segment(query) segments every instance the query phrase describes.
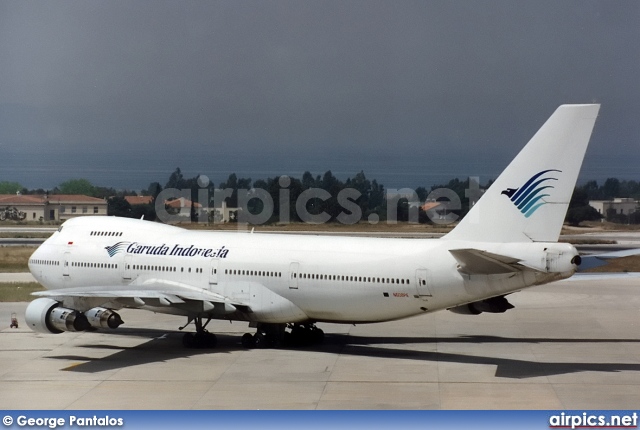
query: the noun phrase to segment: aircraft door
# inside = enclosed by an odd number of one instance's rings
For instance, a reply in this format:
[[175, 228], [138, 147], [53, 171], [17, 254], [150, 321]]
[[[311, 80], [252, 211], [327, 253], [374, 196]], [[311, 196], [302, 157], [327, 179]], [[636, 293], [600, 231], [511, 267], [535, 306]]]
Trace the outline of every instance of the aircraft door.
[[298, 289], [299, 267], [299, 263], [297, 262], [293, 262], [290, 264], [289, 277], [289, 288], [292, 289]]
[[217, 285], [218, 283], [219, 259], [220, 258], [214, 258], [210, 260], [209, 275], [209, 284], [212, 285]]
[[63, 263], [62, 261], [63, 267], [63, 276], [69, 277], [70, 252], [65, 252], [63, 255]]
[[426, 269], [416, 269], [416, 282], [417, 294], [422, 300], [427, 301], [432, 297], [431, 286], [431, 281], [429, 271]]
[[132, 278], [132, 273], [131, 262], [132, 256], [130, 255], [126, 255], [124, 256], [123, 271], [123, 279], [126, 280], [131, 280]]

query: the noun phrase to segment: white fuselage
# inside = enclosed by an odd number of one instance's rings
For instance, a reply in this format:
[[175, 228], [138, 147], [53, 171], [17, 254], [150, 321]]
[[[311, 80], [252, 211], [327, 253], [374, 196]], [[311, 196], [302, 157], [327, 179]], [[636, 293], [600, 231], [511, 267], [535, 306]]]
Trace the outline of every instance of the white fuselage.
[[[502, 295], [531, 286], [571, 276], [573, 270], [543, 269], [491, 275], [469, 275], [459, 271], [459, 264], [448, 250], [468, 247], [469, 243], [442, 240], [320, 236], [186, 230], [181, 228], [144, 221], [110, 217], [88, 217], [69, 220], [31, 256], [29, 265], [32, 273], [47, 289], [62, 289], [78, 287], [123, 286], [140, 289], [155, 280], [174, 282], [213, 292], [250, 308], [250, 313], [223, 317], [269, 323], [320, 321], [358, 323], [394, 320]], [[544, 261], [548, 246], [557, 246], [564, 252], [568, 244], [507, 244], [474, 242], [473, 246], [495, 252], [508, 248], [509, 252], [522, 255], [521, 260]], [[174, 308], [140, 306], [151, 310], [170, 313], [184, 313]]]

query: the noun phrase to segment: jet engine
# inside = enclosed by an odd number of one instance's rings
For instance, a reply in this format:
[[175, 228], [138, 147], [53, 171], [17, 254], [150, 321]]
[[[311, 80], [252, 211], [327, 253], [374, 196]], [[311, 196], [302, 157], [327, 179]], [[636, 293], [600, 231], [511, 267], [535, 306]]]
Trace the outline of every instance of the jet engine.
[[36, 332], [45, 333], [60, 333], [64, 331], [83, 331], [90, 327], [87, 317], [83, 313], [73, 310], [61, 307], [59, 302], [48, 298], [40, 298], [31, 302], [28, 306], [25, 312], [25, 319], [30, 328]]
[[28, 306], [25, 312], [25, 319], [29, 327], [36, 332], [57, 334], [67, 331], [75, 332], [87, 330], [91, 327], [100, 328], [116, 328], [123, 323], [120, 315], [113, 311], [99, 307], [83, 312], [62, 307], [60, 303], [52, 299], [46, 298], [40, 298], [31, 302]]
[[503, 313], [510, 309], [515, 308], [512, 304], [508, 302], [505, 296], [498, 296], [480, 301], [474, 302], [448, 309], [450, 311], [458, 314], [477, 315], [484, 312], [491, 313]]
[[124, 323], [119, 314], [115, 312], [105, 308], [100, 307], [96, 307], [84, 313], [89, 323], [92, 327], [99, 328], [106, 328], [115, 329]]

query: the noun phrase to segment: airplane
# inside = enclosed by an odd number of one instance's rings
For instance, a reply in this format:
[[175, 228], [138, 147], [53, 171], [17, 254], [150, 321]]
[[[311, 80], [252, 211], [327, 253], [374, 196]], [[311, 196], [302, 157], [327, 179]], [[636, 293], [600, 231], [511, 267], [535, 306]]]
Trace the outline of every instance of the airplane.
[[34, 293], [38, 297], [28, 305], [24, 317], [34, 332], [47, 333], [118, 328], [123, 322], [117, 311], [124, 307], [185, 316], [195, 330], [182, 336], [185, 347], [214, 347], [217, 337], [205, 329], [211, 320], [245, 321], [257, 332], [242, 335], [242, 346], [256, 348], [321, 342], [325, 333], [315, 324], [324, 322], [353, 324], [391, 321], [445, 309], [461, 314], [500, 313], [513, 308], [505, 296], [522, 289], [572, 277], [582, 260], [573, 245], [557, 241], [600, 106], [596, 104], [560, 106], [452, 231], [438, 239], [415, 239], [196, 231], [143, 220], [112, 217], [79, 217], [68, 220], [30, 256], [30, 273], [48, 290]]

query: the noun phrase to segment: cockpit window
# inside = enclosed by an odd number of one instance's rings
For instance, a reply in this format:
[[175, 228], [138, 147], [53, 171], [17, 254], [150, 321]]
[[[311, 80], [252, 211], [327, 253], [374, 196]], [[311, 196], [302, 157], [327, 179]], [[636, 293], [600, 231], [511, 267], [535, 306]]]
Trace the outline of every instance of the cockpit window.
[[61, 232], [63, 228], [62, 224], [57, 231], [60, 232]]

